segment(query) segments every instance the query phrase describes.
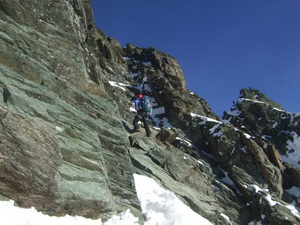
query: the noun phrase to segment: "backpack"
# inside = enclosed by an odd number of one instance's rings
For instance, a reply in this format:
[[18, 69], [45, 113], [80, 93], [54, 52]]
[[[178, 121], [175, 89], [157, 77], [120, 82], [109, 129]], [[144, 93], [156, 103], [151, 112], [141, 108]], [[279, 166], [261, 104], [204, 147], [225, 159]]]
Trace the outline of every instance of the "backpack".
[[141, 98], [140, 102], [140, 106], [139, 108], [143, 110], [145, 112], [150, 112], [152, 107], [151, 99], [147, 96], [145, 96]]

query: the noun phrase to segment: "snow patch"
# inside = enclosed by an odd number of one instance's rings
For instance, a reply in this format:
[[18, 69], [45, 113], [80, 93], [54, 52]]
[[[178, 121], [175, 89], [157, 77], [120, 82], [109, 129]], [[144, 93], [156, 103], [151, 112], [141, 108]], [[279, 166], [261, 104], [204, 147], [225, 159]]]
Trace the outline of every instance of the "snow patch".
[[[288, 205], [285, 205], [279, 202], [272, 200], [272, 197], [268, 192], [270, 191], [267, 189], [262, 189], [256, 185], [250, 185], [255, 188], [256, 193], [260, 192], [264, 193], [268, 193], [267, 195], [266, 197], [265, 197], [271, 207], [273, 207], [278, 204], [279, 205], [283, 206], [290, 210], [292, 214], [298, 218], [300, 218], [300, 214], [296, 207], [292, 204]], [[247, 189], [247, 186], [246, 187]]]
[[242, 103], [243, 101], [254, 102], [252, 103], [266, 104], [265, 102], [261, 101], [255, 100], [244, 98], [239, 98], [238, 101], [238, 103]]
[[293, 215], [300, 219], [300, 214], [298, 210], [296, 209], [294, 205], [290, 204], [291, 205], [284, 205], [278, 202], [274, 201], [271, 199], [271, 195], [267, 194], [269, 195], [266, 197], [268, 201], [271, 206], [275, 206], [277, 204], [281, 205], [285, 207], [290, 210]]
[[157, 108], [153, 108], [152, 114], [153, 113], [155, 115], [160, 114], [164, 114], [165, 112], [165, 107], [159, 107]]
[[234, 116], [238, 116], [242, 113], [237, 109], [234, 109], [234, 110], [226, 112], [228, 115]]
[[[151, 116], [157, 127], [157, 128], [161, 127], [168, 128], [173, 128], [169, 121], [166, 117], [163, 117], [161, 116], [165, 114], [165, 107], [158, 107], [157, 103], [153, 103], [153, 109], [151, 113]], [[160, 118], [161, 117], [163, 118]]]
[[127, 87], [132, 85], [120, 83], [113, 81], [109, 81], [109, 84], [112, 86], [117, 87], [123, 90], [124, 91], [125, 91], [127, 90], [123, 87]]
[[62, 127], [57, 126], [55, 127], [56, 131], [61, 132], [65, 131], [64, 130]]
[[130, 107], [129, 110], [131, 112], [136, 112], [136, 109], [134, 107]]
[[248, 139], [251, 139], [252, 137], [252, 136], [244, 132], [243, 131], [243, 135]]
[[[238, 103], [243, 103], [241, 102], [245, 101], [261, 104], [268, 104], [265, 102], [256, 100], [245, 98], [239, 98], [238, 101]], [[273, 110], [275, 110], [281, 112], [286, 112], [285, 110], [274, 107], [273, 106]]]
[[298, 198], [299, 201], [300, 199], [300, 188], [296, 186], [293, 186], [293, 187], [287, 190], [286, 190], [289, 194], [294, 196]]
[[287, 145], [286, 146], [289, 151], [286, 155], [282, 155], [282, 158], [284, 162], [288, 162], [288, 163], [292, 164], [299, 169], [300, 169], [300, 139], [299, 135], [295, 132], [293, 132], [295, 131], [291, 132], [292, 138], [293, 136], [293, 141], [287, 141]]
[[262, 225], [262, 222], [261, 221], [255, 222], [257, 221], [253, 221], [247, 224], [250, 225]]
[[277, 202], [272, 200], [272, 198], [270, 194], [268, 194], [266, 198], [268, 201], [270, 206], [274, 206], [279, 203]]
[[278, 124], [278, 122], [276, 120], [272, 127], [273, 128], [275, 128]]
[[[187, 225], [185, 224], [194, 225], [213, 225], [210, 222], [192, 210], [177, 198], [175, 194], [162, 188], [152, 179], [145, 176], [134, 174], [134, 178], [138, 197], [141, 203], [142, 212], [146, 217], [146, 221], [143, 225]], [[138, 225], [138, 218], [132, 215], [129, 209], [119, 214], [114, 216], [104, 223], [102, 223], [101, 219], [95, 220], [77, 216], [73, 217], [68, 215], [63, 217], [55, 217], [42, 214], [33, 208], [29, 209], [25, 209], [14, 206], [14, 201], [10, 200], [11, 201], [0, 201], [0, 212], [1, 224], [28, 225], [41, 225], [39, 224], [48, 225]]]
[[169, 121], [166, 117], [164, 117], [160, 119], [154, 116], [152, 116], [152, 118], [156, 125], [156, 128], [160, 130], [161, 129], [160, 127], [172, 129], [170, 128], [174, 128], [173, 127]]
[[179, 140], [185, 143], [190, 147], [194, 147], [190, 142], [181, 138], [177, 137], [174, 139]]
[[209, 130], [210, 134], [214, 134], [213, 136], [220, 136], [224, 133], [221, 132], [217, 132], [222, 134], [220, 135], [215, 134], [215, 133], [215, 131], [219, 128], [220, 124], [218, 124], [216, 125], [210, 129]]
[[133, 77], [133, 78], [138, 76], [140, 74], [138, 73], [134, 73], [130, 72], [130, 76]]
[[234, 225], [230, 222], [230, 218], [226, 215], [222, 213], [220, 215], [227, 220], [229, 224]]
[[220, 127], [220, 124], [218, 124], [216, 125], [209, 130], [210, 134], [213, 134], [213, 137], [219, 137], [223, 135], [223, 133], [224, 132], [220, 131], [216, 133], [215, 134], [216, 130]]
[[204, 165], [204, 163], [199, 160], [196, 161], [201, 165]]
[[278, 108], [272, 108], [275, 110], [280, 112], [284, 112], [286, 111]]
[[152, 62], [150, 61], [146, 62], [143, 62], [144, 65], [152, 66]]
[[267, 189], [262, 189], [258, 186], [253, 184], [253, 185], [250, 186], [254, 188], [256, 193], [261, 192], [269, 192], [269, 190]]
[[217, 120], [204, 116], [193, 113], [190, 113], [191, 116], [195, 118], [201, 118], [203, 121], [199, 123], [201, 125], [205, 125], [207, 121], [208, 122], [214, 122], [219, 124], [223, 124], [223, 122]]
[[228, 172], [222, 171], [224, 172], [226, 176], [224, 178], [220, 179], [225, 183], [233, 187], [235, 187], [235, 184], [228, 175]]
[[104, 224], [102, 225], [138, 225], [138, 218], [134, 217], [131, 213], [129, 209], [128, 209], [124, 212], [123, 212], [116, 216], [116, 215], [114, 216], [110, 219]]
[[291, 113], [293, 114], [289, 114], [291, 115], [290, 120], [290, 126], [299, 126], [298, 121], [295, 120], [298, 119], [299, 119], [300, 122], [299, 116], [300, 118], [300, 113]]
[[138, 197], [141, 203], [142, 212], [146, 216], [147, 220], [146, 225], [187, 225], [185, 224], [194, 225], [213, 225], [209, 221], [204, 218], [193, 211], [187, 206], [178, 199], [175, 194], [162, 188], [152, 179], [148, 177], [140, 175], [134, 174], [134, 178]]
[[95, 220], [89, 219], [82, 217], [76, 216], [74, 217], [67, 215], [63, 217], [57, 217], [45, 215], [33, 208], [27, 209], [14, 206], [14, 200], [8, 201], [0, 201], [0, 212], [1, 224], [26, 225], [41, 225], [39, 224], [48, 225], [137, 225], [138, 219], [131, 214], [129, 209], [122, 213], [117, 216], [114, 216], [109, 220], [105, 223], [102, 223], [101, 219]]

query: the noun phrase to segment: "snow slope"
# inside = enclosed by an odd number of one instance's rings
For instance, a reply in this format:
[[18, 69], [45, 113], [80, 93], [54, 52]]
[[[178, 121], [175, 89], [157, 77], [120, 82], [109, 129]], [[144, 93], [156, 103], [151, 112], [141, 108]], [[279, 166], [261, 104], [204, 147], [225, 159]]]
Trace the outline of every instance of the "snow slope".
[[138, 197], [141, 203], [142, 211], [146, 217], [148, 221], [144, 225], [187, 225], [185, 224], [194, 225], [213, 225], [208, 220], [197, 214], [179, 200], [175, 195], [175, 194], [162, 188], [152, 179], [148, 177], [134, 174], [134, 176]]
[[[179, 200], [174, 193], [168, 191], [159, 186], [154, 180], [148, 177], [134, 174], [134, 177], [138, 196], [141, 203], [143, 213], [147, 219], [144, 225], [187, 225], [185, 224], [194, 225], [213, 225], [211, 223], [201, 216], [197, 214]], [[9, 201], [0, 201], [0, 217], [1, 225], [41, 225], [39, 224], [48, 225], [134, 225], [138, 224], [138, 219], [131, 214], [129, 210], [113, 217], [105, 223], [102, 223], [101, 219], [95, 220], [88, 219], [76, 216], [74, 217], [69, 216], [61, 217], [52, 217], [38, 212], [33, 208], [29, 209], [19, 208], [15, 206], [13, 200]]]

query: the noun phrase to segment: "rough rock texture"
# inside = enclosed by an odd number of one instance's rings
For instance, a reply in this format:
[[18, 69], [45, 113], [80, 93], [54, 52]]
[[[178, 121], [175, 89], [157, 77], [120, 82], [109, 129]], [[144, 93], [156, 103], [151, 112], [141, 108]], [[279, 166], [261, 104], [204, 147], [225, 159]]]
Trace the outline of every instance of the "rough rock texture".
[[[89, 0], [38, 1], [34, 0], [0, 0], [0, 91], [3, 95], [0, 99], [0, 196], [13, 200], [21, 207], [34, 207], [47, 214], [61, 216], [67, 214], [106, 219], [129, 208], [142, 225], [144, 220], [135, 188], [133, 174], [137, 173], [151, 177], [173, 192], [196, 212], [218, 225], [231, 224], [248, 224], [255, 221], [264, 224], [300, 224], [300, 214], [285, 207], [291, 203], [299, 208], [299, 197], [289, 190], [300, 187], [299, 164], [295, 155], [299, 150], [300, 115], [288, 113], [279, 105], [255, 89], [242, 89], [240, 97], [231, 110], [225, 113], [223, 121], [212, 111], [206, 101], [188, 90], [179, 64], [175, 58], [154, 48], [141, 48], [129, 44], [123, 49], [117, 40], [106, 36], [105, 32], [95, 27]], [[135, 115], [130, 100], [138, 92], [150, 95], [155, 103], [151, 126], [152, 138], [145, 137], [145, 133], [131, 134], [132, 127], [131, 123]]]
[[[100, 216], [105, 218], [131, 207], [139, 217], [139, 204], [134, 187], [132, 167], [128, 152], [126, 135], [124, 135], [122, 122], [119, 116], [116, 103], [100, 96], [106, 96], [104, 80], [107, 79], [99, 64], [100, 54], [97, 45], [98, 32], [94, 25], [89, 1], [1, 1], [1, 40], [1, 53], [0, 82], [3, 95], [1, 102], [1, 171], [1, 194], [16, 201], [20, 206], [29, 207], [33, 206], [47, 213], [58, 215], [70, 214], [96, 218]], [[28, 13], [33, 10], [34, 14]]]
[[264, 152], [262, 148], [254, 141], [250, 139], [246, 138], [245, 137], [245, 142], [248, 149], [255, 159], [256, 164], [262, 175], [267, 181], [277, 194], [277, 195], [280, 199], [282, 196], [282, 178], [280, 169], [276, 166], [273, 166], [268, 157]]
[[152, 92], [148, 93], [156, 99], [158, 106], [164, 106], [166, 115], [172, 123], [179, 127], [189, 127], [188, 121], [190, 121], [190, 112], [207, 116], [214, 118], [219, 118], [211, 109], [206, 101], [198, 96], [192, 93], [187, 89], [183, 73], [176, 59], [165, 53], [159, 51], [152, 47], [146, 49], [133, 46], [128, 44], [125, 49], [128, 59], [129, 69], [131, 73], [136, 74], [135, 79], [138, 84], [143, 86], [144, 91], [150, 91], [145, 87], [146, 83], [150, 88]]
[[30, 206], [34, 204], [43, 202], [44, 204], [49, 203], [55, 200], [58, 187], [55, 179], [55, 175], [62, 163], [62, 155], [59, 149], [59, 142], [54, 128], [50, 129], [46, 122], [37, 118], [31, 119], [25, 118], [21, 115], [10, 111], [7, 107], [0, 105], [1, 131], [1, 173], [0, 177], [6, 185], [1, 188], [1, 194], [8, 196], [13, 195], [16, 201], [21, 202], [26, 206]]

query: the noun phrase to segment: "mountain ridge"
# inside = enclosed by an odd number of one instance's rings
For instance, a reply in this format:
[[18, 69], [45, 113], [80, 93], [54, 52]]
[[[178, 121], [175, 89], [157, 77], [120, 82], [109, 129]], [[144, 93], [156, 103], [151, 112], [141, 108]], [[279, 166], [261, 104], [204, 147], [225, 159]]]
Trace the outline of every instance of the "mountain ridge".
[[[123, 48], [115, 39], [106, 36], [94, 23], [90, 0], [71, 0], [44, 2], [34, 1], [1, 0], [1, 24], [0, 41], [1, 45], [0, 90], [3, 94], [0, 103], [1, 132], [0, 195], [13, 200], [21, 207], [34, 207], [47, 214], [61, 216], [66, 214], [105, 219], [128, 209], [144, 223], [145, 219], [141, 211], [133, 180], [133, 173], [150, 176], [177, 195], [196, 212], [216, 224], [276, 224], [298, 224], [300, 216], [285, 206], [299, 207], [299, 197], [289, 193], [288, 189], [300, 187], [299, 157], [299, 125], [300, 115], [285, 112], [282, 107], [255, 89], [242, 89], [239, 99], [231, 109], [225, 113], [222, 120], [212, 110], [204, 99], [187, 89], [184, 76], [179, 64], [175, 58], [152, 47], [147, 49], [129, 45]], [[131, 134], [134, 114], [130, 100], [138, 91], [153, 97], [154, 109], [151, 138], [144, 137], [143, 132], [138, 135]], [[229, 216], [229, 222], [222, 215]]]

